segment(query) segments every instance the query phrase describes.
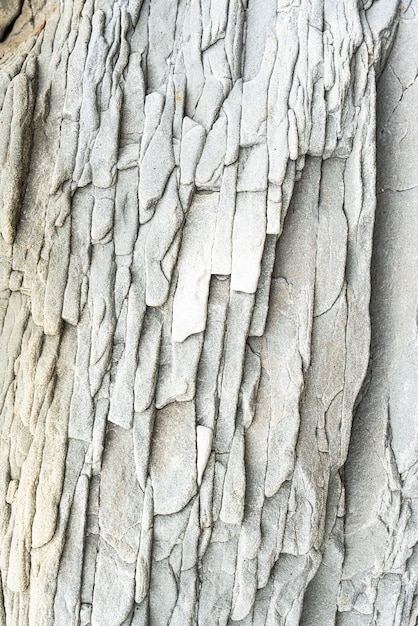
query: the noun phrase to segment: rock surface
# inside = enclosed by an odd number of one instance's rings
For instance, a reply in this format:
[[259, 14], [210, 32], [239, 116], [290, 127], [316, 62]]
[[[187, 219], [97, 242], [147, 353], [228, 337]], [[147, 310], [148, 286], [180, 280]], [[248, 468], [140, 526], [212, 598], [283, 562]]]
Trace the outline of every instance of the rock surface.
[[[0, 622], [12, 626], [87, 625], [96, 626], [251, 626], [414, 626], [418, 615], [417, 510], [418, 427], [417, 250], [417, 147], [418, 3], [393, 0], [249, 0], [76, 0], [58, 4], [51, 0], [25, 1], [0, 50]], [[0, 11], [0, 37], [15, 16], [8, 1]]]

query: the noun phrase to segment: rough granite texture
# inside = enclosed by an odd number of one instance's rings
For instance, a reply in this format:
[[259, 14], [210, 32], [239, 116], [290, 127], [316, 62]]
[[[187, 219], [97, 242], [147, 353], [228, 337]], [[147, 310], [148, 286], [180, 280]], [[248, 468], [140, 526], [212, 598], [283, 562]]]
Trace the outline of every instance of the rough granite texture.
[[10, 626], [415, 626], [418, 616], [418, 243], [418, 0], [170, 0], [6, 0], [0, 6], [0, 142], [0, 624]]

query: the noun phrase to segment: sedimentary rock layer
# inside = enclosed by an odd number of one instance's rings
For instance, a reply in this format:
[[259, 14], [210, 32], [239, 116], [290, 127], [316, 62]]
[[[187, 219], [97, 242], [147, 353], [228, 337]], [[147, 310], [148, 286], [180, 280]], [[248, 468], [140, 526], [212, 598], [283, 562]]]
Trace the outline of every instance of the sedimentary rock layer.
[[[1, 608], [3, 622], [12, 625], [250, 625], [413, 624], [416, 570], [409, 554], [416, 530], [408, 486], [400, 486], [400, 474], [414, 477], [415, 432], [403, 434], [403, 379], [413, 380], [413, 344], [407, 344], [389, 383], [372, 370], [370, 390], [391, 389], [383, 411], [366, 389], [351, 438], [353, 414], [370, 360], [370, 270], [375, 209], [375, 132], [376, 82], [401, 17], [403, 38], [416, 26], [414, 9], [393, 0], [263, 0], [76, 0], [59, 3], [26, 1], [0, 49], [0, 412], [0, 474]], [[414, 193], [408, 173], [388, 171], [378, 180], [389, 215], [400, 183], [403, 196]], [[403, 99], [412, 98], [416, 74], [410, 69], [385, 69], [383, 86], [398, 70]], [[395, 613], [378, 600], [387, 588], [395, 598], [409, 597]], [[391, 86], [383, 116], [396, 126], [397, 101]], [[398, 549], [393, 531], [401, 518], [407, 531]], [[386, 332], [376, 328], [375, 355]], [[386, 553], [388, 531], [392, 538], [392, 559]], [[381, 495], [387, 504], [382, 520]]]

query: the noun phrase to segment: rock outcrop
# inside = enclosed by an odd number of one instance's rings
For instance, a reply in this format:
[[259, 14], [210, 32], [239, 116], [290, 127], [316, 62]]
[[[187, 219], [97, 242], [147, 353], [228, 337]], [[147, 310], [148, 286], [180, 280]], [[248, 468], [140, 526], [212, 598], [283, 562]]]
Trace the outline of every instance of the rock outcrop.
[[[69, 0], [57, 5], [53, 0], [25, 1], [0, 50], [0, 466], [1, 618], [4, 625], [181, 626], [274, 626], [414, 626], [418, 611], [415, 541], [418, 530], [416, 499], [418, 432], [416, 417], [418, 371], [415, 278], [417, 266], [416, 117], [418, 1], [408, 6], [396, 0]], [[377, 93], [378, 127], [376, 144], [376, 81], [383, 70]], [[376, 199], [379, 207], [372, 260]]]

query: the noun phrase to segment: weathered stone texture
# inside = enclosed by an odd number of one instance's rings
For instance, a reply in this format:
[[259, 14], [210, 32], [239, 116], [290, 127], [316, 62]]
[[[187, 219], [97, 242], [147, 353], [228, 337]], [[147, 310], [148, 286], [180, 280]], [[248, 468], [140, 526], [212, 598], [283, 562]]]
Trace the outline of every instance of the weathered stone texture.
[[[18, 19], [0, 47], [0, 510], [1, 577], [0, 622], [11, 626], [88, 625], [96, 626], [347, 625], [413, 626], [418, 615], [415, 486], [418, 443], [415, 419], [418, 375], [416, 324], [416, 125], [417, 51], [411, 43], [418, 36], [417, 1], [408, 6], [396, 0], [78, 0], [25, 2]], [[376, 201], [376, 76], [383, 68], [400, 20], [400, 28], [378, 89], [378, 215], [373, 262], [372, 249]], [[370, 326], [371, 264], [373, 283]]]

